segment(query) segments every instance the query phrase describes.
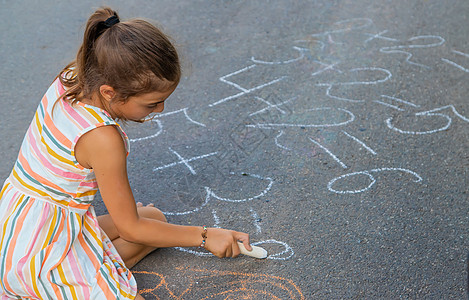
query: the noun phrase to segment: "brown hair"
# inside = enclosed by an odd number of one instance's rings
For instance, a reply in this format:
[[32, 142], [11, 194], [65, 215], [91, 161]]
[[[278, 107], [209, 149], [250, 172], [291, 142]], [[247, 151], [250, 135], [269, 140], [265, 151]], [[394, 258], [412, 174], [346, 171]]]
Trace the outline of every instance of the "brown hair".
[[58, 76], [67, 91], [60, 97], [65, 100], [74, 103], [84, 98], [88, 98], [104, 84], [111, 86], [117, 93], [113, 100], [125, 101], [129, 97], [145, 93], [157, 91], [163, 92], [178, 84], [181, 76], [181, 71], [179, 59], [177, 52], [167, 36], [153, 25], [146, 21], [139, 19], [130, 20], [109, 26], [105, 21], [111, 17], [118, 18], [117, 12], [107, 7], [102, 7], [94, 12], [87, 21], [83, 42], [76, 55], [76, 59], [64, 68]]

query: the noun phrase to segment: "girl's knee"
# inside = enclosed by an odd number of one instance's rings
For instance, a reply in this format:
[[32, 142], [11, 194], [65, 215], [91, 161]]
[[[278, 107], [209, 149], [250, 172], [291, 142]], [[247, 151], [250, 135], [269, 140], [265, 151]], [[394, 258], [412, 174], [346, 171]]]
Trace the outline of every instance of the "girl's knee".
[[139, 215], [146, 218], [149, 218], [164, 222], [167, 222], [167, 220], [164, 214], [158, 209], [154, 207], [150, 207], [146, 206], [148, 207], [139, 207], [138, 210]]

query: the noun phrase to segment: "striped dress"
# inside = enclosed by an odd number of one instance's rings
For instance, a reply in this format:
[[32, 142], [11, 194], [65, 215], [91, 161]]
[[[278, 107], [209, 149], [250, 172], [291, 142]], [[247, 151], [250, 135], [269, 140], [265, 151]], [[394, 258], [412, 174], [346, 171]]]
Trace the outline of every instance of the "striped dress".
[[118, 128], [124, 140], [128, 151], [128, 139], [120, 127], [106, 111], [81, 103], [72, 105], [62, 100], [55, 101], [64, 91], [62, 84], [57, 79], [48, 90], [42, 99], [24, 139], [15, 165], [10, 175], [6, 180], [0, 194], [0, 299], [135, 299], [137, 288], [134, 277], [126, 267], [110, 240], [99, 226], [92, 202], [98, 188], [93, 171], [83, 167], [75, 160], [74, 147], [79, 138], [88, 131], [101, 126], [112, 125]]

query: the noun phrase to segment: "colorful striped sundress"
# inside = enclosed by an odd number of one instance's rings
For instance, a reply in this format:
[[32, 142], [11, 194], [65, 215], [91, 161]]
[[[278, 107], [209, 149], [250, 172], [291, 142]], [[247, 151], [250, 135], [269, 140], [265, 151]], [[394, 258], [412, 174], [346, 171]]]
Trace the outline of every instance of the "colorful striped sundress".
[[128, 151], [129, 147], [127, 136], [106, 111], [81, 103], [74, 104], [61, 100], [55, 100], [65, 91], [58, 78], [48, 90], [41, 101], [22, 144], [18, 158], [10, 175], [6, 180], [0, 194], [0, 299], [135, 299], [137, 288], [134, 277], [126, 267], [109, 238], [99, 226], [92, 202], [98, 188], [93, 171], [83, 167], [75, 160], [74, 147], [79, 138], [88, 131], [101, 126], [116, 126], [121, 133]]

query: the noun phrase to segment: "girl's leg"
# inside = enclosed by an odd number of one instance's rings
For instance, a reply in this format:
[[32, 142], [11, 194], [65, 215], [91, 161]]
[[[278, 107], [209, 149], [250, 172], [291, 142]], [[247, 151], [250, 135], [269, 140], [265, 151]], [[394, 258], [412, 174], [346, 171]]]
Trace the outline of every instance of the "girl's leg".
[[[109, 214], [101, 216], [98, 216], [98, 222], [103, 231], [108, 235], [125, 264], [129, 269], [131, 268], [147, 255], [156, 249], [156, 248], [130, 242], [125, 240], [120, 237], [115, 225]], [[146, 218], [150, 218], [161, 221], [168, 222], [161, 211], [151, 205], [144, 207], [138, 202], [137, 207], [139, 215]]]

